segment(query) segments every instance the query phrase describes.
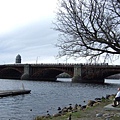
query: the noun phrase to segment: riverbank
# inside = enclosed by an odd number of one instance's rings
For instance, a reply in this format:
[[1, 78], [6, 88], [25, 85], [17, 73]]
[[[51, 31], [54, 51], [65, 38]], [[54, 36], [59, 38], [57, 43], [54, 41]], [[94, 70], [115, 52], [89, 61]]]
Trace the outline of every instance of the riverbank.
[[49, 113], [45, 116], [39, 116], [34, 119], [36, 120], [52, 120], [50, 119], [55, 120], [69, 120], [68, 118], [72, 117], [71, 118], [70, 120], [112, 120], [110, 119], [115, 120], [120, 120], [120, 115], [119, 111], [113, 110], [107, 111], [104, 109], [104, 105], [105, 106], [113, 102], [114, 95], [109, 95], [111, 96], [107, 96], [106, 98], [97, 99], [94, 101], [95, 100], [90, 100], [86, 106], [82, 106], [76, 109], [72, 107], [71, 112], [70, 110], [64, 113], [62, 113], [60, 112], [54, 115], [49, 115]]

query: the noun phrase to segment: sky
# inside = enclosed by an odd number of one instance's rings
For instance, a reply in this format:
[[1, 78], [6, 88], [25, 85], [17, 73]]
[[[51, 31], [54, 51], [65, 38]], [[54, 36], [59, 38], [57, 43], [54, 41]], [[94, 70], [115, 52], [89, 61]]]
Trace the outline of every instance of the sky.
[[33, 64], [46, 63], [80, 63], [84, 61], [82, 60], [75, 60], [72, 58], [68, 60], [66, 60], [66, 58], [55, 59], [58, 54], [58, 48], [54, 46], [57, 42], [58, 38], [58, 33], [52, 29], [54, 27], [53, 23], [55, 19], [55, 14], [57, 6], [57, 0], [0, 0], [0, 64], [14, 64], [15, 62], [16, 57], [19, 53], [21, 55], [22, 63], [29, 63]]
[[1, 50], [0, 59], [0, 64], [10, 64], [15, 63], [16, 56], [19, 54], [21, 55], [22, 63], [44, 63], [58, 62], [58, 60], [56, 60], [56, 55], [58, 54], [58, 50], [55, 46], [56, 43], [58, 38], [58, 33], [52, 29], [53, 27], [53, 23], [55, 16], [56, 6], [57, 0], [6, 0], [0, 0], [0, 52]]

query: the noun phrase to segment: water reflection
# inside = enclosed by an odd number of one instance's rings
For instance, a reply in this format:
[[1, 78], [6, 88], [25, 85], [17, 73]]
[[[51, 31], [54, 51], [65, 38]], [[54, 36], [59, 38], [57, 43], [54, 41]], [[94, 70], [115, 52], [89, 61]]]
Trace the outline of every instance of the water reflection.
[[105, 79], [105, 83], [112, 84], [120, 84], [120, 79]]

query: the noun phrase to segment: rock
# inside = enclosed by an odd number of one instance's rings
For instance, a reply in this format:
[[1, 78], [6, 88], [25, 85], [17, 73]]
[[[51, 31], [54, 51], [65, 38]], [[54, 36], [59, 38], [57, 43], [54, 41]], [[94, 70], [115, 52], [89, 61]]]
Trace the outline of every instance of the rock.
[[80, 107], [82, 108], [80, 109], [85, 109], [86, 107], [86, 105], [84, 105]]
[[101, 102], [97, 102], [92, 105], [94, 106], [101, 104], [99, 103]]
[[62, 113], [68, 112], [68, 110], [65, 106], [62, 110]]
[[103, 113], [103, 117], [107, 118], [107, 117], [111, 115], [109, 113], [105, 113], [104, 115]]
[[74, 109], [73, 107], [74, 110], [78, 109], [78, 104], [75, 104]]
[[107, 113], [103, 114], [103, 116], [105, 119], [106, 120], [110, 120], [110, 118], [111, 118], [115, 115], [113, 114], [112, 114]]
[[91, 100], [89, 100], [87, 106], [93, 106], [94, 103], [97, 103], [95, 101]]
[[101, 102], [102, 100], [102, 98], [95, 98], [96, 103], [97, 102]]
[[95, 98], [96, 101], [103, 100], [100, 98]]
[[109, 96], [109, 100], [113, 100], [115, 98], [115, 94], [114, 96], [113, 94]]
[[103, 115], [103, 113], [100, 113], [96, 114], [96, 117], [102, 117]]
[[70, 110], [72, 110], [73, 109], [71, 105], [67, 108]]
[[61, 116], [61, 113], [57, 113], [52, 115], [54, 116], [52, 117], [56, 117]]
[[114, 116], [116, 117], [120, 117], [120, 113], [116, 113]]
[[57, 110], [61, 110], [61, 108], [59, 106]]
[[110, 95], [106, 95], [106, 99], [109, 99]]

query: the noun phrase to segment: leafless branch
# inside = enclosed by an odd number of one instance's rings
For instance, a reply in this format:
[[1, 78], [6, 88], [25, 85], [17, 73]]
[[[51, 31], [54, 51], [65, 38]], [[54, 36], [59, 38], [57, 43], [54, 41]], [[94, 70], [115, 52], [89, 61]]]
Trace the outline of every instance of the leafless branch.
[[97, 60], [101, 58], [99, 57], [103, 57], [105, 61], [109, 59], [113, 58], [113, 56], [119, 56], [120, 52], [120, 1], [118, 0], [61, 0], [59, 1], [60, 5], [57, 12], [57, 18], [55, 23], [55, 27], [54, 29], [60, 32], [61, 36], [59, 41], [57, 45], [60, 49], [59, 56], [64, 56], [66, 55], [72, 57], [87, 57], [89, 56], [91, 60]]

